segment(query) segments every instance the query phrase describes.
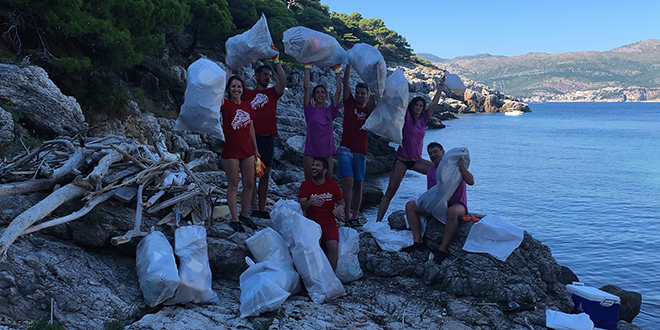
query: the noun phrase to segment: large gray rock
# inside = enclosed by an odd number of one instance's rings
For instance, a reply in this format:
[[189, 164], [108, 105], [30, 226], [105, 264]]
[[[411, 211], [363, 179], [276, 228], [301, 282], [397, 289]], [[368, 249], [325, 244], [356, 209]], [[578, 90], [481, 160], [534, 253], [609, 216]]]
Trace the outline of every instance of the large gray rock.
[[12, 115], [1, 107], [0, 108], [0, 144], [4, 143], [8, 143], [14, 140], [14, 123]]
[[[556, 281], [561, 269], [550, 253], [550, 249], [526, 233], [523, 241], [504, 263], [486, 254], [467, 253], [462, 248], [473, 222], [461, 223], [449, 249], [447, 258], [440, 266], [428, 260], [430, 254], [417, 251], [410, 253], [403, 252], [391, 253], [380, 250], [374, 240], [368, 233], [361, 234], [360, 261], [365, 269], [379, 276], [399, 276], [420, 277], [427, 285], [437, 285], [444, 291], [460, 297], [471, 296], [502, 302], [515, 301], [524, 304], [534, 304], [567, 312], [571, 311], [572, 305], [564, 285]], [[445, 226], [434, 220], [428, 223], [426, 236], [428, 247], [435, 249], [439, 246]], [[396, 211], [388, 218], [392, 228], [404, 228], [405, 215], [403, 211]]]
[[620, 302], [619, 320], [623, 320], [627, 322], [631, 322], [639, 313], [641, 308], [642, 298], [641, 294], [636, 292], [624, 290], [616, 286], [612, 285], [607, 285], [599, 289], [601, 290], [610, 293], [619, 297], [621, 301]]
[[39, 67], [33, 66], [22, 67], [6, 64], [0, 64], [0, 97], [3, 102], [11, 102], [12, 111], [18, 116], [19, 122], [35, 134], [44, 138], [51, 138], [59, 136], [72, 136], [87, 129], [87, 124], [79, 104], [73, 97], [63, 95], [58, 87], [50, 80], [46, 71]]
[[104, 320], [132, 321], [149, 310], [143, 301], [141, 292], [138, 285], [134, 259], [108, 251], [100, 252], [86, 251], [70, 242], [64, 242], [38, 236], [20, 239], [9, 248], [9, 256], [0, 262], [0, 309], [3, 315], [17, 321], [31, 321], [50, 314], [52, 298], [54, 303], [54, 315], [57, 321], [68, 330], [102, 329]]

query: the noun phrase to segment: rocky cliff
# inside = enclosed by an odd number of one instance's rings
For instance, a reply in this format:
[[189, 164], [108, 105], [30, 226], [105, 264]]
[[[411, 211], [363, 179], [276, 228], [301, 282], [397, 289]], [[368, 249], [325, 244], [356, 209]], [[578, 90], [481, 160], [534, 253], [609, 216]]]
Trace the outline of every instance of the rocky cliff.
[[[314, 304], [304, 293], [290, 297], [278, 312], [245, 319], [239, 317], [239, 274], [246, 268], [244, 257], [250, 255], [244, 241], [255, 232], [250, 229], [245, 233], [235, 233], [225, 220], [208, 223], [209, 257], [213, 274], [213, 288], [220, 298], [220, 304], [207, 306], [189, 305], [151, 308], [145, 305], [135, 271], [135, 249], [139, 238], [134, 238], [127, 244], [115, 246], [110, 244], [111, 238], [132, 229], [136, 212], [134, 199], [127, 201], [111, 200], [97, 206], [89, 216], [22, 237], [9, 247], [7, 257], [0, 261], [0, 328], [25, 328], [27, 322], [49, 314], [52, 307], [55, 319], [67, 329], [100, 329], [105, 322], [117, 320], [127, 324], [127, 329], [314, 329], [318, 328], [409, 329], [545, 329], [545, 307], [570, 313], [572, 305], [562, 281], [562, 267], [553, 259], [549, 248], [527, 234], [521, 246], [504, 262], [487, 255], [466, 253], [460, 249], [472, 223], [463, 224], [450, 248], [449, 259], [437, 266], [424, 253], [386, 252], [379, 249], [371, 235], [360, 230], [360, 262], [366, 274], [364, 278], [346, 285], [347, 295], [320, 306]], [[209, 156], [209, 163], [196, 170], [199, 180], [217, 186], [221, 190], [226, 187], [226, 179], [219, 163], [220, 142], [206, 135], [172, 130], [174, 120], [143, 111], [137, 102], [131, 103], [129, 113], [122, 119], [106, 118], [104, 123], [89, 130], [77, 116], [79, 109], [70, 101], [59, 107], [60, 114], [50, 120], [67, 133], [77, 131], [99, 136], [116, 135], [151, 145], [160, 144], [186, 161]], [[276, 143], [276, 162], [272, 177], [272, 198], [295, 198], [303, 173], [299, 166], [305, 131], [301, 109], [300, 84], [303, 75], [300, 70], [287, 68], [287, 89], [280, 102], [278, 123], [280, 135]], [[68, 100], [51, 87], [47, 94], [5, 83], [0, 94], [15, 93], [15, 100], [30, 100], [29, 107], [22, 106], [29, 103], [3, 100], [1, 113], [3, 118], [18, 111], [30, 119], [40, 117], [29, 112], [40, 111], [54, 100]], [[518, 102], [486, 88], [470, 87], [470, 102], [464, 102], [460, 96], [443, 100], [443, 107], [449, 112], [485, 111], [486, 104], [501, 111], [506, 103]], [[8, 224], [49, 194], [50, 190], [27, 194], [5, 194], [0, 197], [0, 230], [5, 231]], [[386, 141], [372, 135], [370, 139], [369, 176], [387, 172], [393, 151]], [[405, 67], [413, 93], [423, 94], [435, 88], [432, 70]], [[164, 214], [144, 212], [141, 227], [158, 229], [171, 238], [173, 227], [159, 224]], [[504, 314], [498, 304], [513, 300], [536, 305], [539, 311]], [[2, 76], [31, 77], [39, 69], [1, 66]], [[9, 140], [30, 137], [20, 121], [5, 120], [2, 125], [13, 128]], [[53, 212], [53, 217], [62, 217], [83, 207], [81, 200], [72, 200]], [[317, 68], [312, 71], [313, 80], [325, 83], [332, 95], [331, 72]], [[11, 175], [1, 177], [3, 189], [11, 185], [10, 177], [30, 174], [7, 171], [7, 165], [23, 158], [3, 161], [0, 168]], [[430, 244], [437, 244], [444, 228], [434, 223], [429, 229]], [[397, 212], [388, 219], [394, 228], [402, 228], [402, 212]], [[260, 229], [270, 226], [270, 220], [255, 219]], [[620, 320], [618, 329], [636, 329], [633, 325]], [[85, 140], [72, 140], [63, 136], [62, 141], [80, 146]], [[335, 123], [337, 138], [341, 136], [340, 117]], [[252, 75], [251, 67], [238, 72], [247, 77]], [[85, 164], [99, 162], [98, 158], [88, 157]], [[44, 120], [31, 124], [40, 127], [49, 123]]]

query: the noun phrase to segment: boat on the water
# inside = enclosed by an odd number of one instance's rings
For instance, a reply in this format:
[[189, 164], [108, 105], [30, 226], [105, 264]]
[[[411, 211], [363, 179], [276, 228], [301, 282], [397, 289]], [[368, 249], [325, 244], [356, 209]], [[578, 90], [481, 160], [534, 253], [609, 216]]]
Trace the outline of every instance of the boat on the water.
[[505, 112], [505, 115], [510, 116], [519, 116], [523, 115], [523, 112], [519, 110], [513, 110]]

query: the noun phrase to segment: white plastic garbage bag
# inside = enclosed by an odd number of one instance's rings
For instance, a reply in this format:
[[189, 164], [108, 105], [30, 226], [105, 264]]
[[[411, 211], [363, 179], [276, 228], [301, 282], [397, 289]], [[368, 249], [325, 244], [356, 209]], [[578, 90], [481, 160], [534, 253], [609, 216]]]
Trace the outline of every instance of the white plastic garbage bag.
[[584, 313], [576, 314], [567, 314], [562, 312], [546, 309], [546, 327], [553, 329], [564, 330], [594, 330], [594, 323], [590, 318], [588, 314]]
[[208, 248], [206, 240], [206, 229], [202, 226], [197, 225], [180, 227], [175, 232], [175, 253], [179, 260], [179, 276], [181, 280], [174, 297], [165, 302], [167, 304], [175, 304], [192, 302], [197, 303], [214, 303], [219, 302], [217, 295], [212, 289], [212, 277], [208, 255]]
[[362, 128], [370, 131], [393, 142], [400, 144], [402, 140], [402, 131], [406, 113], [409, 94], [408, 82], [403, 74], [403, 70], [399, 68], [386, 79], [384, 95], [378, 103], [372, 113], [367, 119]]
[[263, 13], [260, 18], [251, 29], [241, 34], [232, 37], [227, 40], [225, 45], [226, 53], [226, 63], [230, 68], [237, 69], [250, 63], [255, 60], [274, 57], [279, 53], [272, 48], [273, 42], [267, 23], [266, 17]]
[[468, 168], [470, 163], [469, 150], [464, 147], [462, 148], [453, 148], [446, 153], [439, 164], [436, 174], [437, 184], [422, 194], [416, 201], [418, 207], [433, 215], [437, 219], [444, 224], [446, 221], [447, 203], [463, 179], [462, 175], [458, 167], [458, 161], [464, 157], [465, 164]]
[[375, 93], [377, 98], [379, 99], [383, 96], [385, 88], [385, 84], [387, 76], [387, 68], [386, 63], [381, 53], [374, 46], [364, 43], [358, 43], [346, 52], [349, 62], [354, 69], [369, 88]]
[[294, 244], [290, 251], [296, 268], [300, 275], [312, 301], [318, 304], [334, 299], [345, 294], [344, 288], [341, 282], [336, 276], [325, 254], [321, 248], [319, 242], [322, 233], [320, 225], [313, 221], [308, 219], [301, 215], [297, 215], [292, 224], [292, 229]]
[[184, 102], [181, 108], [179, 116], [175, 122], [174, 129], [181, 130], [189, 130], [207, 133], [224, 140], [224, 134], [222, 129], [220, 109], [222, 102], [225, 89], [225, 81], [226, 73], [218, 64], [205, 58], [200, 59], [192, 63], [187, 70], [187, 84]]
[[354, 228], [341, 227], [337, 229], [339, 230], [338, 252], [338, 258], [337, 267], [335, 273], [337, 277], [343, 283], [354, 281], [362, 277], [363, 275], [358, 258], [359, 250], [359, 233]]
[[246, 257], [249, 268], [241, 274], [240, 279], [241, 294], [240, 299], [241, 304], [240, 309], [241, 313], [241, 317], [245, 317], [258, 315], [264, 312], [277, 310], [289, 295], [300, 291], [301, 288], [299, 274], [294, 270], [292, 262], [272, 261], [266, 261], [255, 264], [253, 261]]
[[346, 51], [341, 47], [334, 37], [333, 39], [336, 44], [334, 52], [325, 58], [319, 60], [314, 62], [315, 65], [319, 67], [330, 67], [334, 66], [338, 64], [344, 64], [348, 62], [347, 58]]
[[446, 78], [445, 82], [445, 86], [451, 90], [454, 94], [461, 96], [464, 94], [466, 87], [461, 78], [456, 74], [451, 73], [447, 71], [444, 74]]
[[414, 241], [412, 231], [408, 230], [394, 230], [390, 228], [389, 224], [383, 221], [379, 222], [370, 219], [366, 224], [363, 225], [363, 229], [371, 234], [377, 242], [380, 248], [385, 251], [392, 252], [397, 252], [406, 247], [413, 245]]
[[521, 229], [509, 223], [497, 216], [491, 215], [487, 215], [473, 225], [469, 233], [463, 248], [465, 251], [479, 253], [487, 253], [502, 261], [506, 261], [507, 257], [520, 245], [524, 237], [524, 230]]
[[274, 229], [279, 233], [286, 244], [290, 249], [293, 245], [292, 223], [298, 216], [303, 214], [300, 204], [297, 200], [280, 199], [276, 204], [271, 214]]
[[153, 307], [172, 297], [180, 282], [179, 275], [172, 247], [164, 234], [159, 231], [155, 231], [146, 236], [139, 242], [136, 252], [136, 269], [141, 290], [142, 290], [145, 302], [148, 306]]
[[282, 238], [281, 235], [272, 228], [268, 227], [257, 232], [246, 240], [246, 244], [256, 262], [269, 261], [279, 261], [292, 262], [288, 247]]
[[332, 55], [335, 51], [337, 46], [339, 45], [334, 37], [302, 26], [287, 29], [283, 34], [284, 49], [285, 53], [295, 58], [298, 62], [303, 63], [315, 62], [320, 61]]

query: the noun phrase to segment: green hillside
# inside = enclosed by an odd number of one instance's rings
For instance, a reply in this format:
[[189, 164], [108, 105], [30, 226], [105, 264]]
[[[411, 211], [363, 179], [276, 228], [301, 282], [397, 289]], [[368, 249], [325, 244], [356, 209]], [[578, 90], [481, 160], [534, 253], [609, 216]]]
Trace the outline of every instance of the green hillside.
[[429, 60], [439, 66], [512, 95], [520, 97], [531, 97], [541, 95], [570, 93], [575, 91], [598, 90], [605, 88], [619, 88], [624, 89], [633, 87], [646, 88], [660, 88], [660, 40], [648, 39], [633, 44], [602, 52], [590, 51], [553, 54], [539, 53], [529, 53], [518, 56], [483, 56], [462, 57], [438, 61], [437, 55], [419, 54], [420, 57]]

